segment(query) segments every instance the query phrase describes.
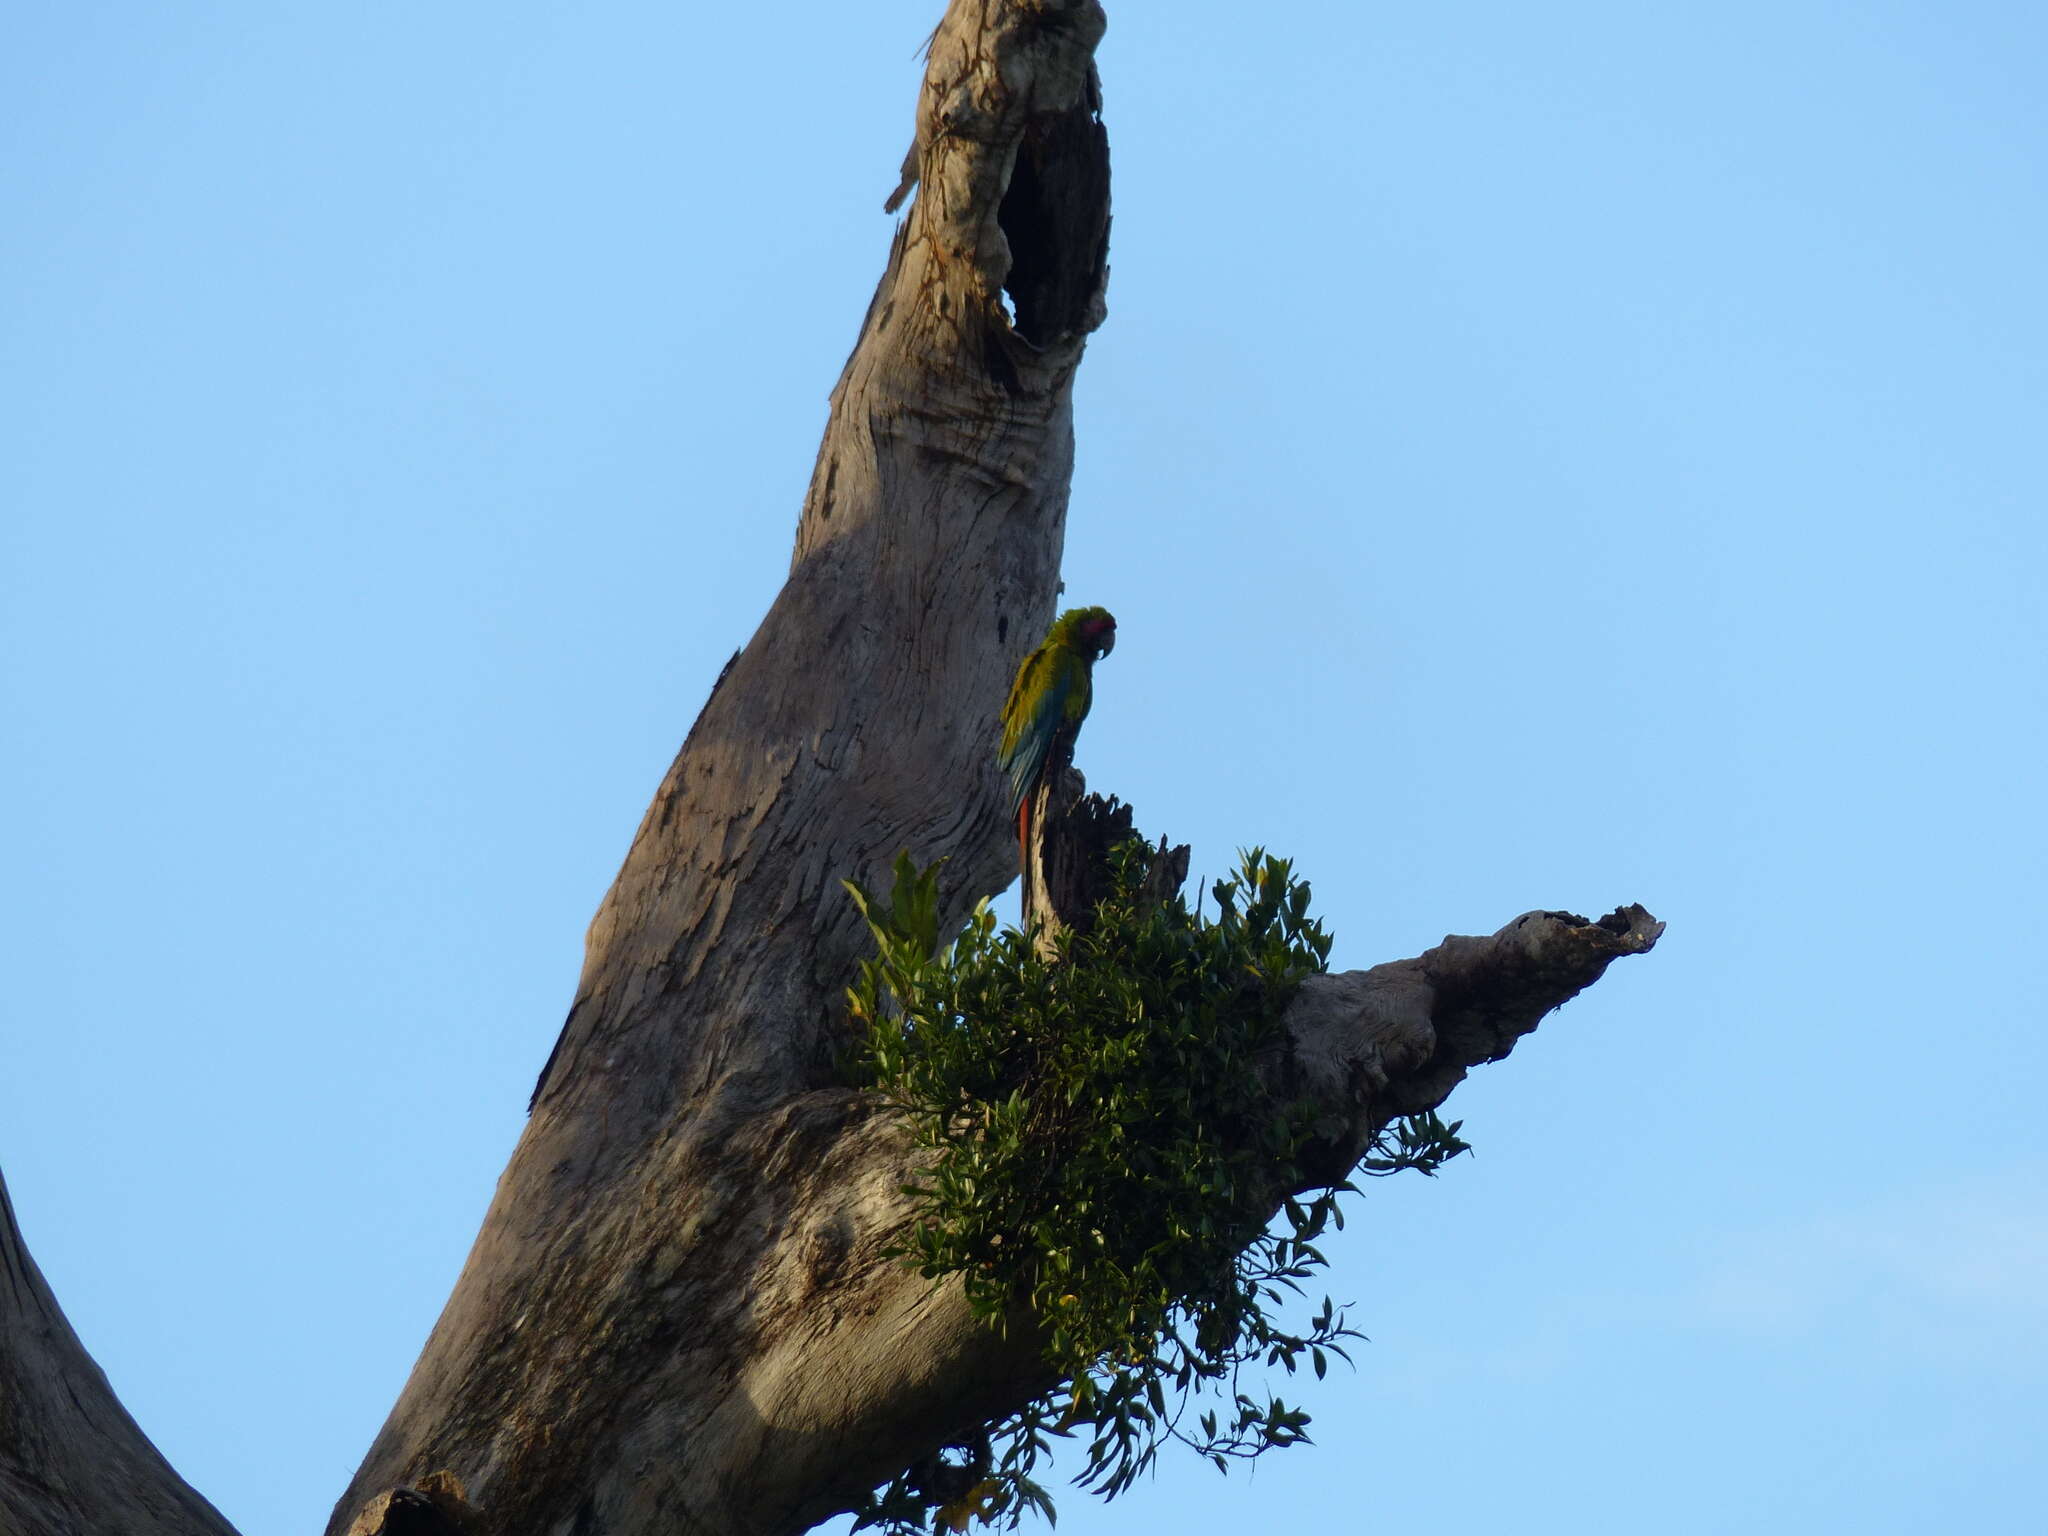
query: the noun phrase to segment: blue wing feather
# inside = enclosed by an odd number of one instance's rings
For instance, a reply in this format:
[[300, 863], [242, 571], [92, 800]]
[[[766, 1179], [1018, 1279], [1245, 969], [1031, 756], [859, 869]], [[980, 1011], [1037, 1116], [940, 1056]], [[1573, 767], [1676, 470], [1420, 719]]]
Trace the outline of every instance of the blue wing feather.
[[1044, 675], [1043, 686], [1031, 688], [1038, 678], [1019, 679], [1028, 692], [1037, 693], [1028, 718], [1019, 722], [1015, 737], [998, 758], [1008, 774], [1012, 791], [1011, 815], [1015, 816], [1040, 779], [1057, 736], [1066, 723], [1066, 711], [1080, 666], [1060, 664], [1069, 659], [1050, 649], [1033, 657], [1030, 671]]

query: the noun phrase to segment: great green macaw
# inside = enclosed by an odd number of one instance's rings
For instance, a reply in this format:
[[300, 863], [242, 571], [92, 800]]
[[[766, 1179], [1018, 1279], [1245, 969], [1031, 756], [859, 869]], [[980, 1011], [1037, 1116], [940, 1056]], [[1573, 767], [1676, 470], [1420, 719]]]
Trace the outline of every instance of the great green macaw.
[[1043, 642], [1022, 661], [1002, 712], [1002, 733], [998, 759], [1010, 779], [1020, 850], [1020, 863], [1028, 873], [1030, 819], [1038, 788], [1048, 773], [1069, 753], [1092, 701], [1092, 664], [1114, 648], [1117, 621], [1104, 607], [1070, 609], [1056, 619]]

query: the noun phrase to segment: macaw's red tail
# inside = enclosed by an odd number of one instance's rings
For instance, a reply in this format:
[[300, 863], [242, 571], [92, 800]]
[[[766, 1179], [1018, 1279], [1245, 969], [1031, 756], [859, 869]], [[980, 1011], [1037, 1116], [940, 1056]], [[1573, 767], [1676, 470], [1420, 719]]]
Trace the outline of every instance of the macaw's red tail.
[[1020, 855], [1020, 874], [1028, 874], [1029, 858], [1029, 833], [1031, 810], [1031, 797], [1027, 796], [1023, 803], [1019, 806], [1017, 817], [1017, 826]]

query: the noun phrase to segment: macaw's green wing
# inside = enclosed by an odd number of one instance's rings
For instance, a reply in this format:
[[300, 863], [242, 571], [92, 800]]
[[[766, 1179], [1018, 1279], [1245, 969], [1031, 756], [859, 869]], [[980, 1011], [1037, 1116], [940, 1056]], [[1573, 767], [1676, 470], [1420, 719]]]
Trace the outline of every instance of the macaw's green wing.
[[1020, 668], [1003, 711], [1003, 732], [998, 758], [1011, 783], [1013, 816], [1037, 787], [1057, 739], [1064, 732], [1070, 736], [1088, 710], [1090, 687], [1087, 663], [1060, 645], [1046, 644], [1033, 653]]

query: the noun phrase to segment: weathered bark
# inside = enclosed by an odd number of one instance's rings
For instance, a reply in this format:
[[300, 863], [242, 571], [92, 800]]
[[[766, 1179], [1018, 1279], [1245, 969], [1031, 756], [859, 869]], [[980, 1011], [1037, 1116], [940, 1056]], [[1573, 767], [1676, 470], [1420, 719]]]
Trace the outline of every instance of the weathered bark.
[[[720, 679], [661, 786], [591, 927], [576, 999], [474, 1249], [406, 1388], [335, 1511], [328, 1531], [526, 1536], [794, 1533], [852, 1504], [889, 1476], [1047, 1384], [1024, 1325], [1003, 1337], [973, 1322], [959, 1293], [881, 1256], [905, 1224], [912, 1153], [903, 1127], [837, 1076], [844, 987], [867, 944], [841, 877], [879, 886], [898, 851], [946, 864], [947, 922], [1013, 876], [1014, 844], [994, 755], [995, 721], [1012, 671], [1054, 613], [1072, 452], [1071, 383], [1087, 336], [1103, 317], [1109, 181], [1092, 54], [1105, 22], [1096, 0], [954, 0], [932, 41], [910, 164], [919, 187], [833, 399], [787, 582], [761, 626]], [[1449, 940], [1423, 957], [1310, 983], [1289, 1014], [1295, 1048], [1274, 1062], [1275, 1091], [1317, 1103], [1332, 1178], [1396, 1115], [1437, 1104], [1472, 1064], [1493, 1059], [1619, 955], [1649, 949], [1660, 927], [1635, 907], [1599, 922], [1533, 913], [1488, 938]], [[27, 1531], [226, 1531], [115, 1407], [19, 1248], [10, 1221], [0, 1404], [0, 1509]], [[127, 1504], [157, 1521], [103, 1518], [71, 1473], [116, 1443]]]
[[211, 1505], [178, 1477], [116, 1399], [106, 1378], [81, 1345], [24, 1245], [4, 1180], [0, 1178], [0, 1534], [21, 1536], [233, 1536], [232, 1529]]
[[1399, 1116], [1437, 1108], [1471, 1067], [1503, 1058], [1542, 1018], [1598, 979], [1613, 960], [1653, 949], [1665, 926], [1639, 905], [1629, 905], [1594, 921], [1566, 912], [1536, 911], [1518, 917], [1489, 937], [1451, 936], [1419, 957], [1307, 980], [1286, 1015], [1293, 1049], [1280, 1064], [1276, 1093], [1320, 1106], [1322, 1155], [1307, 1165], [1312, 1187], [1337, 1181], [1357, 1162], [1375, 1133]]
[[470, 1259], [402, 1397], [335, 1514], [337, 1533], [380, 1493], [446, 1471], [495, 1531], [770, 1531], [797, 1530], [860, 1494], [973, 1413], [997, 1404], [1030, 1361], [971, 1327], [951, 1297], [875, 1256], [901, 1217], [902, 1139], [834, 1081], [842, 992], [865, 936], [839, 879], [878, 881], [899, 850], [948, 863], [951, 917], [1008, 880], [1009, 846], [991, 730], [1012, 670], [1053, 616], [1072, 454], [1071, 383], [1086, 335], [1102, 319], [1108, 214], [1106, 157], [1092, 56], [1105, 22], [1094, 0], [955, 0], [932, 41], [918, 119], [920, 184], [833, 400], [785, 588], [710, 698], [664, 782], [590, 931], [583, 977], [561, 1043]]

